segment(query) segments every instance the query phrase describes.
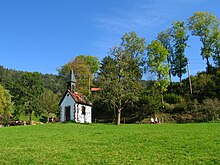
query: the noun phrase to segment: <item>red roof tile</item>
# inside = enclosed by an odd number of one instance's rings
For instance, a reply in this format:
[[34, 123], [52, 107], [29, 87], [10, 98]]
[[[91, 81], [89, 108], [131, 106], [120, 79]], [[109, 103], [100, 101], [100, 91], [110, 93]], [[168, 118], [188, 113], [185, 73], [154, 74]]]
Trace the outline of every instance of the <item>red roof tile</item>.
[[61, 99], [59, 106], [61, 104], [67, 93], [69, 93], [75, 101], [76, 102], [81, 104], [90, 105], [91, 107], [92, 103], [82, 94], [77, 92], [72, 92], [69, 90], [67, 90], [62, 99], [62, 101]]
[[100, 91], [104, 90], [101, 88], [91, 88], [91, 92]]

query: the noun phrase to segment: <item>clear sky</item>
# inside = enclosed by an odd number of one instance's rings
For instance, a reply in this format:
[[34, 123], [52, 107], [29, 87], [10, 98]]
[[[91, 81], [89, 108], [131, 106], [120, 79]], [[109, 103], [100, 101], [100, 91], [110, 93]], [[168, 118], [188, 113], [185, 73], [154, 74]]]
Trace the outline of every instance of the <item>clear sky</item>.
[[[109, 49], [115, 45], [120, 43], [120, 39], [126, 32], [135, 31], [141, 37], [145, 37], [148, 44], [156, 37], [158, 33], [165, 30], [170, 27], [172, 22], [180, 20], [185, 21], [197, 11], [205, 11], [212, 12], [215, 16], [220, 17], [220, 0], [77, 0], [0, 0], [0, 64], [7, 68], [26, 71], [57, 74], [56, 68], [60, 67], [80, 54], [97, 56], [101, 60], [106, 56]], [[191, 74], [195, 74], [198, 71], [205, 70], [205, 62], [200, 55], [200, 41], [194, 37], [191, 37], [188, 44], [191, 46], [186, 49], [186, 55], [190, 61]]]

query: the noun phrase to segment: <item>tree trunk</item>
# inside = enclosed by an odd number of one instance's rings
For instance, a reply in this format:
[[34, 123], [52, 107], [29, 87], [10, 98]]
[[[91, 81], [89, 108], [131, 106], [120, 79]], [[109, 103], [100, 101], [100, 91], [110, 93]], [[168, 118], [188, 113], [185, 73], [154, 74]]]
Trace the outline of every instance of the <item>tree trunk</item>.
[[171, 84], [172, 82], [172, 78], [171, 75], [172, 77], [171, 72], [171, 68], [169, 71], [169, 76]]
[[209, 57], [205, 57], [206, 61], [207, 69], [207, 73], [210, 73], [210, 68]]
[[117, 112], [117, 125], [120, 125], [121, 117], [121, 109], [122, 111], [121, 106], [121, 99], [119, 102], [119, 106]]
[[161, 99], [163, 108], [164, 106], [164, 100], [163, 93], [161, 93]]
[[32, 112], [33, 111], [29, 112], [29, 122], [31, 126], [32, 124]]
[[118, 109], [117, 114], [117, 125], [120, 125], [121, 117], [121, 111], [122, 110]]
[[161, 96], [162, 108], [164, 108], [164, 100], [163, 91], [161, 91]]

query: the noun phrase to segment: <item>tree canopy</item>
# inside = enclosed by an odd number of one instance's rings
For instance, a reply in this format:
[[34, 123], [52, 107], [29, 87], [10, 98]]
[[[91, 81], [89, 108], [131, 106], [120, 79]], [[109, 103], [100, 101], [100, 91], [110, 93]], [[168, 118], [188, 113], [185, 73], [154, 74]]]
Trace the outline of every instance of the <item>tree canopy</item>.
[[[213, 53], [213, 49], [212, 50], [213, 44], [216, 45], [220, 41], [215, 39], [214, 39], [219, 31], [220, 21], [214, 14], [207, 12], [195, 12], [194, 15], [189, 18], [188, 19], [188, 27], [191, 31], [192, 36], [196, 36], [200, 37], [200, 41], [202, 42], [203, 46], [201, 49], [201, 55], [203, 59], [206, 59], [207, 69], [208, 72], [210, 72], [210, 66], [211, 68], [210, 60], [209, 60]], [[215, 35], [212, 34], [216, 33], [215, 34]], [[214, 46], [215, 47], [214, 49], [217, 48]]]
[[157, 76], [157, 82], [156, 80], [155, 85], [158, 89], [159, 88], [162, 98], [162, 103], [164, 102], [163, 99], [163, 94], [167, 89], [168, 86], [170, 82], [169, 75], [169, 70], [170, 68], [168, 63], [166, 63], [167, 57], [169, 53], [168, 52], [166, 48], [158, 41], [154, 40], [151, 44], [148, 45], [147, 50], [148, 58], [147, 62], [149, 67], [149, 71]]
[[106, 100], [116, 111], [117, 115], [117, 119], [116, 121], [118, 126], [120, 124], [121, 116], [121, 112], [125, 107], [126, 104], [130, 102], [134, 102], [138, 100], [138, 92], [141, 87], [140, 83], [142, 71], [141, 69], [142, 63], [142, 58], [144, 57], [145, 49], [145, 38], [139, 38], [136, 33], [132, 32], [131, 33], [127, 33], [122, 37], [122, 41], [120, 45], [112, 48], [109, 53], [108, 57], [104, 58], [101, 67], [100, 73], [98, 79], [100, 85], [104, 90], [102, 94], [102, 98]]
[[3, 121], [3, 123], [6, 127], [9, 124], [10, 118], [12, 114], [13, 108], [13, 102], [11, 100], [11, 96], [8, 90], [6, 90], [0, 83], [0, 116], [1, 114]]
[[88, 56], [81, 55], [77, 56], [76, 55], [75, 59], [62, 66], [62, 67], [58, 69], [59, 75], [63, 76], [64, 77], [68, 77], [69, 74], [72, 69], [76, 78], [76, 90], [81, 93], [86, 94], [84, 95], [89, 96], [90, 92], [90, 87], [92, 86], [93, 82], [93, 78], [99, 69], [100, 67], [100, 62], [97, 57], [92, 56]]

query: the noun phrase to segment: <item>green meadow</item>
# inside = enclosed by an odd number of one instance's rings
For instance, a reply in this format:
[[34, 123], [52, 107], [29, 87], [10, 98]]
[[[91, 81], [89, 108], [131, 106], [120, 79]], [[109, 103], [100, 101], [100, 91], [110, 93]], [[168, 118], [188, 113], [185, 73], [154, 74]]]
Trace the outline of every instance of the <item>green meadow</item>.
[[0, 128], [0, 164], [86, 164], [220, 164], [220, 123], [190, 124], [167, 124], [161, 125], [139, 124], [127, 124], [118, 126], [110, 124], [83, 124], [67, 123], [65, 124], [58, 123], [54, 124], [49, 124], [29, 126], [20, 126], [16, 127]]

